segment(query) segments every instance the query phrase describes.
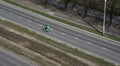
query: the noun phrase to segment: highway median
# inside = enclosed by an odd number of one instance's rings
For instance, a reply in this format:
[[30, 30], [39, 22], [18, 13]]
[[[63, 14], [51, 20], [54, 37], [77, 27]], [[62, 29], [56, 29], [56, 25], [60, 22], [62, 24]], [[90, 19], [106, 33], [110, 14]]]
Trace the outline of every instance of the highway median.
[[[45, 56], [41, 56], [41, 55], [34, 52], [35, 52], [26, 48], [25, 48], [17, 44], [17, 43], [15, 43], [9, 40], [8, 40], [5, 38], [4, 37], [0, 37], [0, 48], [4, 48], [8, 50], [11, 51], [16, 54], [22, 57], [22, 58], [25, 58], [31, 61], [31, 62], [33, 62], [34, 64], [37, 64], [39, 66], [39, 63], [41, 66], [60, 66], [56, 64], [56, 63], [54, 64], [54, 63], [50, 62], [51, 60], [48, 60], [48, 59], [47, 60]], [[34, 62], [35, 62], [35, 63]], [[37, 62], [37, 63], [36, 63]]]

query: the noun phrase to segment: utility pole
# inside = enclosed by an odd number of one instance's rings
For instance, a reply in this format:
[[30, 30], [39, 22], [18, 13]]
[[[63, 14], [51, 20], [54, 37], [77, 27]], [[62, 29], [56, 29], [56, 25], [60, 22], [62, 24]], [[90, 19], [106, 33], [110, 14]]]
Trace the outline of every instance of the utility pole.
[[104, 7], [104, 13], [103, 24], [103, 36], [105, 33], [105, 27], [106, 15], [106, 4], [107, 0], [105, 0]]

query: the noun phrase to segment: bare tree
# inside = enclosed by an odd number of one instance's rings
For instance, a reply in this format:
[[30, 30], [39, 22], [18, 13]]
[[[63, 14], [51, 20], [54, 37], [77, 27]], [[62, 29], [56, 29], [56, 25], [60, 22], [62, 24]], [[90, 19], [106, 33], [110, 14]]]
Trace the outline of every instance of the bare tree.
[[90, 5], [91, 1], [92, 0], [84, 0], [84, 5], [83, 3], [84, 9], [84, 17], [88, 16], [87, 15], [88, 9]]
[[113, 25], [112, 24], [112, 21], [114, 13], [115, 5], [117, 0], [113, 0], [111, 1], [112, 3], [110, 9], [110, 18], [109, 16], [110, 21], [109, 26]]

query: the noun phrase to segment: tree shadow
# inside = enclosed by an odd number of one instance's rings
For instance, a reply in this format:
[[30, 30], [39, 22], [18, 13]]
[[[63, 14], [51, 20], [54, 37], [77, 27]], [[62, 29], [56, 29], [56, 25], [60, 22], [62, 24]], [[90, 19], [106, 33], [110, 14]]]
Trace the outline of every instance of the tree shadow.
[[97, 32], [101, 35], [104, 34], [98, 29], [96, 29], [98, 28], [93, 25], [95, 23], [93, 23], [89, 21], [84, 20], [85, 23], [91, 27]]

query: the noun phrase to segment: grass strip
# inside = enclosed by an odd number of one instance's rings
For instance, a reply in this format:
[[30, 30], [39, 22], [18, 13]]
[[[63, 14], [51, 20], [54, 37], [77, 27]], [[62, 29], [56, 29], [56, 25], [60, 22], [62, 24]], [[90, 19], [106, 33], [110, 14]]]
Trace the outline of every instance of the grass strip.
[[13, 46], [8, 43], [5, 41], [0, 39], [0, 46], [7, 48], [9, 50], [11, 50], [15, 53], [19, 55], [23, 55], [22, 50], [21, 49], [16, 47], [17, 46]]
[[105, 33], [105, 35], [103, 35], [97, 31], [90, 28], [88, 28], [84, 26], [79, 25], [69, 21], [59, 18], [49, 15], [43, 12], [32, 9], [22, 5], [16, 3], [10, 0], [2, 0], [4, 1], [14, 5], [22, 8], [30, 11], [41, 15], [49, 18], [55, 20], [69, 25], [72, 26], [85, 30], [99, 35], [102, 36], [112, 39], [118, 41], [120, 41], [120, 37], [119, 37]]
[[[26, 54], [33, 53], [34, 55], [34, 52], [36, 52], [42, 55], [43, 57], [44, 55], [44, 60], [46, 58], [51, 60], [48, 61], [55, 61], [53, 62], [61, 64], [61, 66], [71, 66], [69, 65], [74, 66], [74, 65], [79, 66], [88, 66], [88, 65], [82, 62], [81, 62], [75, 58], [73, 58], [70, 56], [65, 53], [67, 52], [62, 52], [58, 50], [56, 50], [56, 49], [51, 47], [47, 45], [46, 44], [46, 43], [34, 41], [35, 40], [31, 40], [21, 36], [22, 35], [18, 35], [13, 32], [10, 32], [2, 28], [0, 28], [0, 33], [1, 31], [0, 36], [1, 36], [7, 39], [8, 40], [15, 42], [17, 45], [17, 46], [21, 46], [20, 45], [33, 51], [35, 51], [33, 52], [31, 52], [27, 51], [30, 52]], [[25, 50], [24, 47], [23, 49]], [[10, 38], [12, 39], [9, 39]]]
[[38, 34], [34, 32], [29, 30], [22, 27], [9, 22], [2, 20], [0, 20], [0, 24], [5, 25], [15, 30], [25, 33], [34, 37], [41, 41], [46, 42], [46, 43], [58, 48], [63, 50], [72, 54], [86, 59], [97, 64], [101, 66], [114, 66], [114, 64], [106, 61], [102, 59], [98, 58], [95, 57], [87, 54], [83, 52], [76, 49], [70, 47], [64, 44], [59, 43], [50, 39], [43, 37], [45, 36], [39, 35]]
[[16, 46], [9, 42], [8, 44], [7, 40], [1, 39], [0, 40], [0, 46], [6, 48], [6, 49], [15, 53], [18, 55], [22, 55], [24, 57], [29, 58], [29, 59], [34, 61], [38, 63], [42, 66], [56, 66], [56, 65], [50, 62], [45, 60], [42, 58], [38, 56], [33, 54], [34, 53], [30, 53], [24, 50], [25, 49], [21, 49], [21, 48]]

